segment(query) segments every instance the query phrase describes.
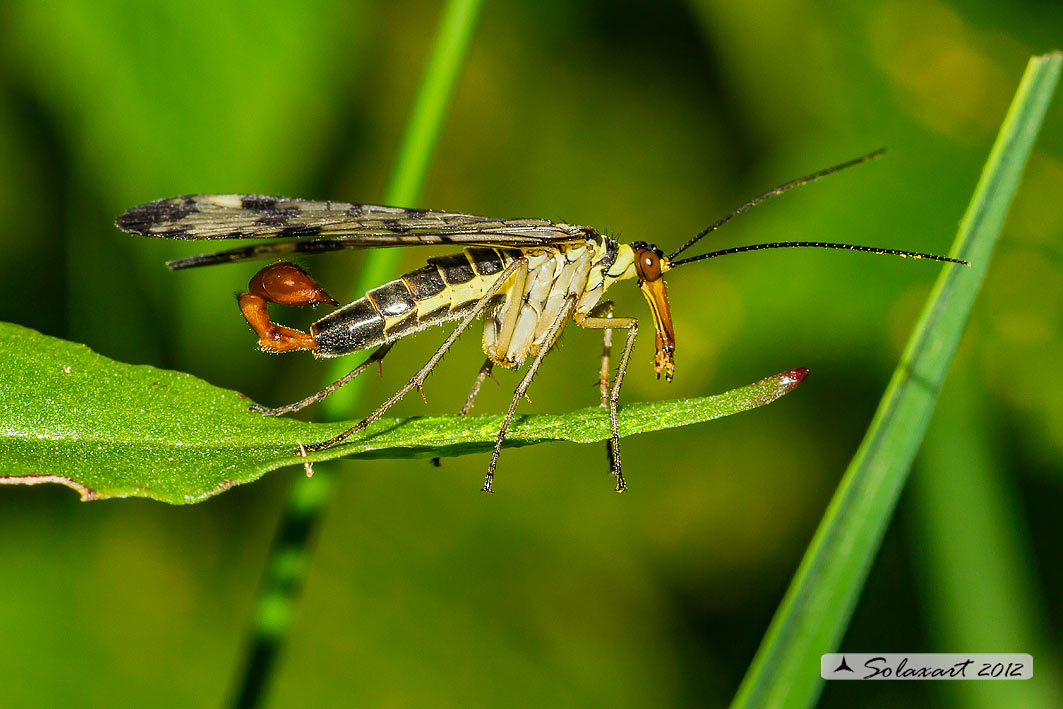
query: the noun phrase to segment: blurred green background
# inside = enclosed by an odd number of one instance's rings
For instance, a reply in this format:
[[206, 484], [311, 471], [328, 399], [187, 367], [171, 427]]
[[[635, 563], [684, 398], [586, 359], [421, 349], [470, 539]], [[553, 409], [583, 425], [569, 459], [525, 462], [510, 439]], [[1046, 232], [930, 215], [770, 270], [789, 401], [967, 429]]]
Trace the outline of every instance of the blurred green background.
[[[793, 250], [720, 259], [677, 271], [669, 280], [678, 343], [676, 379], [670, 386], [653, 378], [653, 337], [640, 339], [625, 384], [625, 401], [708, 395], [802, 365], [812, 372], [802, 387], [773, 406], [706, 425], [627, 439], [623, 448], [629, 493], [615, 496], [600, 447], [553, 444], [504, 452], [492, 498], [478, 493], [488, 456], [447, 459], [439, 469], [415, 460], [342, 463], [337, 497], [317, 537], [310, 576], [267, 699], [271, 706], [598, 705], [719, 705], [728, 702], [870, 417], [939, 265], [840, 252]], [[887, 157], [761, 206], [712, 237], [703, 249], [774, 240], [830, 240], [934, 252], [946, 252], [1027, 58], [1060, 45], [1063, 5], [966, 1], [569, 3], [556, 1], [487, 4], [419, 206], [490, 215], [548, 217], [671, 248], [768, 187], [886, 145]], [[190, 192], [251, 192], [366, 202], [379, 201], [440, 12], [438, 4], [313, 1], [285, 7], [246, 2], [8, 2], [0, 6], [0, 318], [89, 345], [114, 359], [181, 369], [266, 403], [285, 404], [317, 388], [324, 366], [310, 357], [261, 355], [232, 301], [258, 264], [169, 273], [161, 262], [199, 247], [130, 237], [113, 228], [114, 215], [139, 202]], [[1057, 98], [1030, 164], [920, 458], [842, 647], [851, 651], [1033, 652], [1037, 679], [1027, 683], [836, 683], [825, 688], [821, 705], [994, 706], [1057, 698], [1063, 589], [1059, 517], [1063, 496], [1063, 399], [1053, 382], [1063, 355], [1060, 234], [1063, 229], [1063, 103]], [[184, 508], [137, 500], [85, 504], [61, 487], [1, 488], [0, 706], [214, 706], [230, 695], [268, 548], [289, 486], [302, 482], [302, 469], [286, 469], [202, 504]], [[595, 404], [599, 335], [570, 328], [536, 380], [522, 411], [561, 412]], [[428, 408], [416, 397], [400, 404], [397, 415], [457, 411], [482, 360], [478, 334], [464, 338], [427, 385]], [[365, 401], [383, 399], [430, 355], [442, 330], [401, 342]], [[363, 255], [341, 254], [304, 262], [335, 296], [350, 288]], [[502, 411], [518, 378], [505, 371], [478, 399], [477, 411]], [[637, 289], [616, 288], [619, 314], [648, 315]], [[301, 326], [314, 316], [290, 311], [277, 319]], [[403, 264], [413, 269], [428, 254], [410, 249]]]

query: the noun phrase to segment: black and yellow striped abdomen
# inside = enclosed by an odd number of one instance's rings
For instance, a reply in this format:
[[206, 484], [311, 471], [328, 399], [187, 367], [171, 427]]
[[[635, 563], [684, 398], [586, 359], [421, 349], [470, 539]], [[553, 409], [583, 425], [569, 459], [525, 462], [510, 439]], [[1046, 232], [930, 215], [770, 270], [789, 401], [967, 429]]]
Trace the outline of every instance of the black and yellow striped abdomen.
[[509, 263], [521, 255], [519, 251], [481, 247], [470, 247], [459, 253], [429, 259], [427, 266], [408, 273], [369, 292], [362, 298], [331, 313], [312, 325], [311, 332], [317, 346], [315, 352], [320, 357], [340, 356], [394, 341], [419, 330], [463, 317], [475, 304]]

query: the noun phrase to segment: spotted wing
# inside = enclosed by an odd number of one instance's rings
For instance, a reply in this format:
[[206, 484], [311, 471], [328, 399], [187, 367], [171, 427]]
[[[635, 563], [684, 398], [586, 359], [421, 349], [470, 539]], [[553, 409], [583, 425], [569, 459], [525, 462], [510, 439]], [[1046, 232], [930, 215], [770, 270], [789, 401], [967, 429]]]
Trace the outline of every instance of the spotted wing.
[[156, 201], [130, 209], [116, 220], [117, 226], [127, 232], [144, 236], [185, 240], [214, 239], [292, 239], [288, 241], [260, 244], [171, 261], [168, 265], [174, 269], [287, 255], [293, 253], [317, 253], [345, 249], [442, 244], [509, 246], [514, 248], [551, 244], [582, 239], [590, 230], [540, 219], [500, 219], [448, 212], [326, 201], [314, 201], [255, 195], [190, 195]]

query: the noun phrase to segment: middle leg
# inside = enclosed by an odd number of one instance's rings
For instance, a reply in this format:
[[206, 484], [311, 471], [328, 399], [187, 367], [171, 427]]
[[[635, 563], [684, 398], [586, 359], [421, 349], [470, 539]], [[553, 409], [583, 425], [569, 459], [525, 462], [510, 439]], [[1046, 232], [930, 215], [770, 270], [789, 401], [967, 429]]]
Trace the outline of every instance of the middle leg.
[[460, 417], [468, 414], [472, 407], [475, 399], [479, 392], [483, 382], [486, 378], [491, 376], [494, 363], [489, 357], [480, 369], [469, 394], [464, 404], [459, 412]]

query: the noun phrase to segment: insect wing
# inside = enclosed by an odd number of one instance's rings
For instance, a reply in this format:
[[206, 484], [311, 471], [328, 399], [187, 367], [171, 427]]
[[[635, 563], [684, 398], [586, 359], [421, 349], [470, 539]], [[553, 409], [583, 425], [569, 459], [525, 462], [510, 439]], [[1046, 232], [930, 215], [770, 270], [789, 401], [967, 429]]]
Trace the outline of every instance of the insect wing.
[[143, 236], [185, 240], [242, 239], [269, 239], [286, 238], [292, 241], [261, 244], [175, 260], [167, 264], [173, 269], [283, 256], [295, 253], [318, 253], [345, 249], [446, 244], [521, 247], [554, 244], [581, 239], [592, 230], [539, 219], [502, 219], [450, 212], [326, 201], [315, 201], [256, 195], [190, 195], [160, 200], [132, 208], [116, 219], [117, 226], [127, 232]]
[[332, 235], [430, 234], [483, 232], [510, 230], [517, 232], [551, 230], [557, 226], [548, 220], [534, 219], [503, 220], [459, 213], [326, 201], [314, 201], [255, 195], [190, 195], [155, 201], [130, 209], [117, 219], [117, 226], [127, 232], [148, 237], [183, 239], [292, 238]]

